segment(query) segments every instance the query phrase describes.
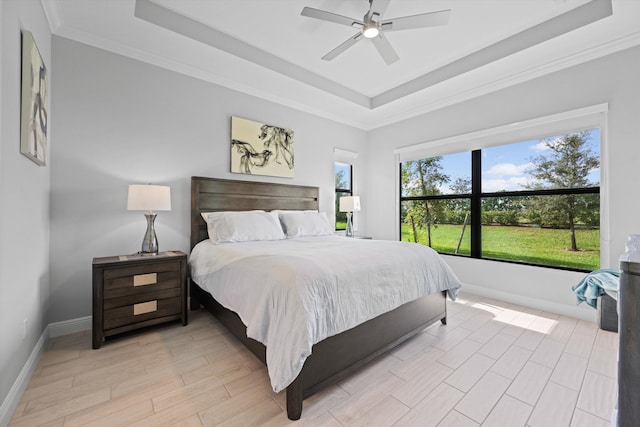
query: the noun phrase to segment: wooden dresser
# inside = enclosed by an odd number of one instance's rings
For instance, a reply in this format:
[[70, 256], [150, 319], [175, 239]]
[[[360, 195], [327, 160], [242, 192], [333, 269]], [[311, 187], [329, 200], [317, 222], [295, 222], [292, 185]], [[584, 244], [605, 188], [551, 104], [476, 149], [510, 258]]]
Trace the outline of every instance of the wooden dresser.
[[161, 323], [177, 320], [181, 320], [183, 325], [187, 325], [187, 255], [179, 251], [169, 251], [153, 256], [134, 255], [93, 258], [93, 349], [99, 349], [105, 337]]

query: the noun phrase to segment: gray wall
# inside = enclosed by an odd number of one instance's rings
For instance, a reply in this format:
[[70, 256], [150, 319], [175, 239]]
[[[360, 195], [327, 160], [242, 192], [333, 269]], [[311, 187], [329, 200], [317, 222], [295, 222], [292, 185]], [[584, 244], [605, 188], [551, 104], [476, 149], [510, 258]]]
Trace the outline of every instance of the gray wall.
[[[640, 48], [635, 48], [559, 72], [428, 114], [372, 131], [368, 140], [367, 186], [377, 191], [368, 193], [369, 207], [365, 207], [369, 229], [374, 230], [379, 237], [392, 239], [397, 229], [395, 191], [396, 182], [393, 149], [473, 132], [582, 108], [603, 103], [609, 103], [608, 126], [603, 131], [607, 138], [608, 163], [602, 167], [608, 171], [608, 182], [601, 190], [610, 215], [602, 217], [603, 225], [610, 227], [610, 240], [603, 234], [601, 244], [608, 249], [609, 257], [602, 260], [602, 267], [616, 268], [628, 234], [640, 232], [640, 199], [638, 195], [636, 175], [640, 158], [640, 145], [638, 141], [640, 133], [639, 107], [640, 91]], [[543, 268], [525, 267], [503, 263], [446, 256], [447, 261], [467, 286], [467, 290], [552, 311], [590, 319], [595, 319], [595, 311], [583, 305], [576, 308], [571, 286], [584, 275], [575, 273]]]
[[[33, 1], [1, 0], [0, 6], [0, 97], [0, 362], [0, 424], [7, 412], [12, 410], [4, 402], [47, 324], [46, 316], [49, 296], [49, 205], [50, 167], [40, 167], [20, 153], [20, 110], [21, 28], [32, 32], [44, 61], [51, 72], [51, 34], [40, 2]], [[27, 321], [26, 334], [23, 338], [25, 318]]]
[[[53, 59], [55, 94], [51, 103], [56, 121], [51, 171], [51, 322], [57, 322], [91, 315], [91, 263], [93, 257], [133, 253], [139, 250], [146, 225], [142, 212], [127, 212], [126, 203], [128, 183], [151, 183], [171, 185], [172, 211], [158, 213], [156, 228], [160, 250], [189, 250], [189, 178], [194, 175], [236, 179], [247, 179], [319, 186], [321, 209], [332, 215], [334, 186], [333, 149], [337, 147], [365, 155], [366, 132], [270, 102], [59, 37], [53, 36]], [[295, 132], [295, 179], [284, 179], [234, 174], [230, 173], [230, 123], [232, 115], [292, 128]], [[359, 161], [359, 175], [364, 178], [365, 168]], [[361, 219], [360, 227], [363, 231], [367, 223]]]

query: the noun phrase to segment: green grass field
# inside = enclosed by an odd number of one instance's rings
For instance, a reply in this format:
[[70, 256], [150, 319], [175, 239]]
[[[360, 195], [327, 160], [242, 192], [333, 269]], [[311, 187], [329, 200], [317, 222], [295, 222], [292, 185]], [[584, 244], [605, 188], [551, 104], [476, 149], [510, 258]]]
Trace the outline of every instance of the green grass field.
[[[579, 248], [578, 252], [567, 250], [570, 245], [570, 231], [566, 230], [511, 226], [483, 226], [482, 243], [483, 257], [519, 261], [536, 264], [559, 266], [588, 270], [594, 270], [599, 268], [600, 264], [599, 255], [599, 230], [576, 230], [576, 236], [577, 244]], [[454, 253], [462, 230], [462, 225], [437, 225], [432, 231], [432, 247], [439, 252]], [[470, 241], [469, 228], [467, 227], [458, 253], [468, 255], [470, 251]], [[402, 241], [414, 241], [410, 227], [405, 224], [402, 229]], [[418, 230], [418, 242], [427, 245], [427, 235], [426, 230]]]

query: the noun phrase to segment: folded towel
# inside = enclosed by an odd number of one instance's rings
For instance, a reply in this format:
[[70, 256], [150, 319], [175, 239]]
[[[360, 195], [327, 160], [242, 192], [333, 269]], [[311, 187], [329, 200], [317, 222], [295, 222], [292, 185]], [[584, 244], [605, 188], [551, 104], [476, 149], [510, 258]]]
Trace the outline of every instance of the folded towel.
[[614, 291], [618, 292], [619, 284], [620, 270], [614, 269], [601, 269], [590, 273], [577, 284], [572, 287], [572, 290], [576, 293], [577, 305], [584, 301], [590, 306], [597, 309], [597, 298], [605, 293], [606, 290]]

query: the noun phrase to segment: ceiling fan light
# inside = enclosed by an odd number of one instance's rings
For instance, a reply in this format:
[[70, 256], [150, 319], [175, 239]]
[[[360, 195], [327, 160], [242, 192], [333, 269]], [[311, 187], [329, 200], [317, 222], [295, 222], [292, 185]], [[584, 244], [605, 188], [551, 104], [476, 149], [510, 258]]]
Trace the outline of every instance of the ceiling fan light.
[[365, 38], [373, 38], [377, 37], [379, 33], [379, 29], [375, 23], [371, 23], [371, 24], [366, 25], [363, 30], [363, 34]]

